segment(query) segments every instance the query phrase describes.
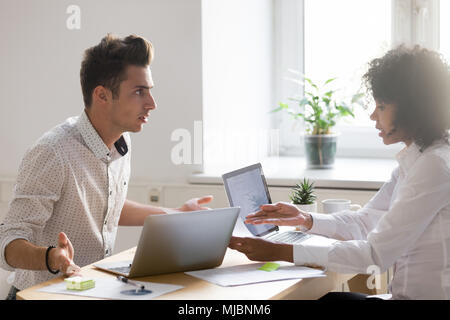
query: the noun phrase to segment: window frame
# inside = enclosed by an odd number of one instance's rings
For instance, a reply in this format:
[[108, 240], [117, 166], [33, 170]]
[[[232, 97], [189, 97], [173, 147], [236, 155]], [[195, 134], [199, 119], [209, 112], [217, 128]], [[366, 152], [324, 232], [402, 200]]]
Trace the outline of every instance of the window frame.
[[[274, 0], [274, 48], [275, 66], [274, 70], [275, 88], [275, 102], [284, 101], [286, 96], [291, 96], [296, 92], [302, 96], [305, 89], [299, 85], [297, 89], [293, 84], [286, 80], [286, 70], [291, 67], [303, 73], [305, 68], [304, 55], [304, 30], [305, 0]], [[439, 50], [439, 41], [440, 15], [439, 8], [440, 0], [391, 0], [392, 10], [392, 21], [391, 48], [403, 43], [409, 46], [418, 44], [433, 50]], [[402, 144], [386, 147], [380, 142], [375, 128], [367, 126], [354, 126], [341, 123], [334, 128], [341, 134], [337, 155], [344, 157], [390, 158], [403, 148]], [[272, 119], [272, 127], [280, 129], [280, 156], [304, 156], [303, 144], [301, 143], [302, 125], [294, 126], [291, 118], [287, 114], [277, 113]], [[359, 140], [365, 142], [357, 145], [353, 136], [358, 136]]]

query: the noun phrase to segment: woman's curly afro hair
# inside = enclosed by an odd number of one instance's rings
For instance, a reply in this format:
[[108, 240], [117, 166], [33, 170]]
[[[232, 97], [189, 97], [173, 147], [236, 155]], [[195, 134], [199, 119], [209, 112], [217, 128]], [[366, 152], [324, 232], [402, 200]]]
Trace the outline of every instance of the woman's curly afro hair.
[[393, 104], [397, 106], [394, 123], [397, 128], [402, 128], [413, 141], [423, 150], [437, 140], [443, 140], [448, 143], [450, 124], [450, 72], [449, 67], [439, 53], [417, 46], [410, 48], [402, 45], [388, 52], [383, 57], [372, 60], [369, 64], [369, 68], [363, 77], [363, 83], [375, 100], [385, 103]]

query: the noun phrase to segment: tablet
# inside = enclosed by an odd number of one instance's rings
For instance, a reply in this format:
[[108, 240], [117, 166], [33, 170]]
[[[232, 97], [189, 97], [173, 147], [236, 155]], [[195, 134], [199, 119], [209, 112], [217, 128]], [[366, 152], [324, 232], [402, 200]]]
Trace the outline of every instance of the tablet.
[[[256, 212], [260, 210], [260, 206], [264, 204], [270, 204], [271, 200], [266, 181], [263, 173], [261, 164], [259, 163], [236, 170], [222, 175], [224, 185], [229, 202], [231, 207], [239, 206], [241, 208], [239, 216], [243, 221], [248, 214]], [[278, 226], [268, 224], [258, 225], [245, 224], [248, 230], [255, 236], [263, 236], [274, 231], [278, 231]]]

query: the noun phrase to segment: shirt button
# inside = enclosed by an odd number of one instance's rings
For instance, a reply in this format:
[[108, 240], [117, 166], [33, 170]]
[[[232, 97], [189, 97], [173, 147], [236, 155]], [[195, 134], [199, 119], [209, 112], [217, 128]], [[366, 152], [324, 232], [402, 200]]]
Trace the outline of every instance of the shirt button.
[[112, 191], [111, 192], [110, 190], [109, 195], [112, 195]]
[[109, 253], [109, 249], [106, 249], [105, 254], [108, 255]]

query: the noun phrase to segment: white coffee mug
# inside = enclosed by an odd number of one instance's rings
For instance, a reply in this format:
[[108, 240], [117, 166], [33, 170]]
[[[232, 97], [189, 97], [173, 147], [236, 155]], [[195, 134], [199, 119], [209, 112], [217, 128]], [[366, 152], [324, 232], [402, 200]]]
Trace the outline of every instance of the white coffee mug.
[[349, 210], [357, 210], [361, 208], [361, 205], [357, 204], [353, 204], [352, 205], [351, 200], [345, 199], [326, 199], [322, 201], [321, 200], [323, 207], [323, 212], [326, 213], [338, 212], [339, 211], [351, 209]]

